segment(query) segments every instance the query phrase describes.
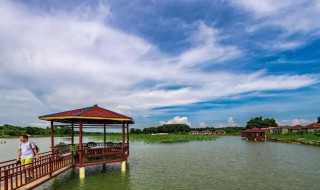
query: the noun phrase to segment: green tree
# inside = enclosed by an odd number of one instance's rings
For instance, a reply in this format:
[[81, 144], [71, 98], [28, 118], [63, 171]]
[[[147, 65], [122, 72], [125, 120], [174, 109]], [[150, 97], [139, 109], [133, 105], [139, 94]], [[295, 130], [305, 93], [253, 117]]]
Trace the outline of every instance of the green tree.
[[141, 134], [142, 132], [142, 130], [140, 129], [131, 128], [130, 131], [131, 134]]
[[268, 127], [273, 126], [271, 127], [276, 127], [279, 125], [277, 124], [275, 119], [264, 118], [261, 116], [262, 117], [257, 117], [253, 118], [247, 122], [246, 127], [247, 129], [254, 128], [261, 128]]
[[317, 123], [319, 123], [320, 125], [320, 117], [317, 118]]

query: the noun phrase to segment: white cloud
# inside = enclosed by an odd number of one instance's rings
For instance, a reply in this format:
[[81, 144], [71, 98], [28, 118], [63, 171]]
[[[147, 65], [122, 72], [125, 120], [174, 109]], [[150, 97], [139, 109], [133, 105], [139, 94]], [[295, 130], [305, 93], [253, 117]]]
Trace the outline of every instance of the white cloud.
[[320, 22], [314, 22], [314, 19], [320, 17], [320, 2], [316, 0], [280, 0], [282, 1], [274, 0], [261, 0], [257, 1], [245, 0], [228, 0], [230, 4], [238, 8], [251, 12], [256, 18], [259, 22], [259, 24], [253, 27], [257, 29], [259, 28], [272, 25], [280, 27], [284, 29], [289, 33], [299, 32], [306, 33], [312, 32], [319, 31], [320, 27]]
[[201, 128], [205, 128], [206, 126], [205, 122], [203, 122], [199, 121], [199, 127]]
[[278, 125], [280, 126], [284, 126], [289, 125], [287, 126], [302, 125], [307, 125], [311, 123], [315, 122], [315, 120], [313, 121], [306, 119], [293, 119], [289, 120], [283, 120], [279, 121], [277, 120]]
[[229, 117], [227, 121], [227, 126], [235, 126], [238, 124], [234, 121], [233, 117]]
[[166, 121], [161, 121], [160, 123], [161, 125], [168, 124], [185, 124], [191, 126], [191, 123], [189, 122], [187, 117], [183, 117], [177, 116], [173, 118], [165, 122]]
[[217, 29], [209, 27], [202, 22], [200, 22], [198, 26], [198, 30], [192, 38], [197, 47], [194, 47], [181, 54], [178, 58], [179, 63], [183, 66], [192, 66], [203, 63], [209, 61], [212, 63], [218, 63], [224, 61], [233, 59], [238, 57], [242, 55], [242, 53], [237, 47], [229, 45], [225, 46], [220, 45], [218, 41], [221, 37], [220, 33]]

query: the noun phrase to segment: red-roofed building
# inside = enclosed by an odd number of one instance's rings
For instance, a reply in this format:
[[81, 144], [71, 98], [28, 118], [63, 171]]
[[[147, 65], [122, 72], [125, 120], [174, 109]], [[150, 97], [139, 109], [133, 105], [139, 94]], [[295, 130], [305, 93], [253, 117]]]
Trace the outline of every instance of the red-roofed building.
[[277, 127], [267, 127], [263, 128], [260, 128], [266, 132], [266, 134], [272, 134], [275, 132], [273, 130]]
[[297, 125], [293, 126], [289, 128], [288, 129], [289, 134], [297, 134], [302, 133], [302, 130], [304, 126], [300, 125]]
[[242, 138], [246, 140], [266, 140], [266, 134], [264, 130], [257, 128], [251, 128], [253, 129], [248, 129], [243, 131], [242, 134]]
[[280, 135], [288, 134], [289, 132], [289, 128], [290, 130], [291, 126], [280, 126], [273, 129], [273, 134]]
[[316, 130], [320, 129], [320, 124], [318, 123], [314, 123], [316, 122], [312, 123], [303, 127], [302, 128], [302, 133], [306, 134], [307, 133], [315, 133], [316, 131]]

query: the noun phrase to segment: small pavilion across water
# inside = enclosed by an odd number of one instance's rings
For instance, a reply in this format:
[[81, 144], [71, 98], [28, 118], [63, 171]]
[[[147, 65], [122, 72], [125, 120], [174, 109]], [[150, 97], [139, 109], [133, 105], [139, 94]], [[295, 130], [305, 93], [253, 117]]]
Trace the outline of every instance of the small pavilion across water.
[[257, 128], [251, 128], [253, 129], [248, 129], [243, 131], [242, 134], [242, 138], [246, 140], [264, 140], [262, 141], [266, 140], [266, 134], [264, 130]]

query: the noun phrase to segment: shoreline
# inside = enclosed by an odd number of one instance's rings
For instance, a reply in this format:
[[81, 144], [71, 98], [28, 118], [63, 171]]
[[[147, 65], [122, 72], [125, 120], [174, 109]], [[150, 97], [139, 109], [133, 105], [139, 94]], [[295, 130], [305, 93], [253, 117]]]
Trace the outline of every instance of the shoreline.
[[302, 144], [309, 145], [320, 146], [320, 141], [316, 141], [300, 140], [296, 140], [284, 139], [269, 137], [268, 136], [267, 141], [276, 142], [288, 143], [295, 144]]

